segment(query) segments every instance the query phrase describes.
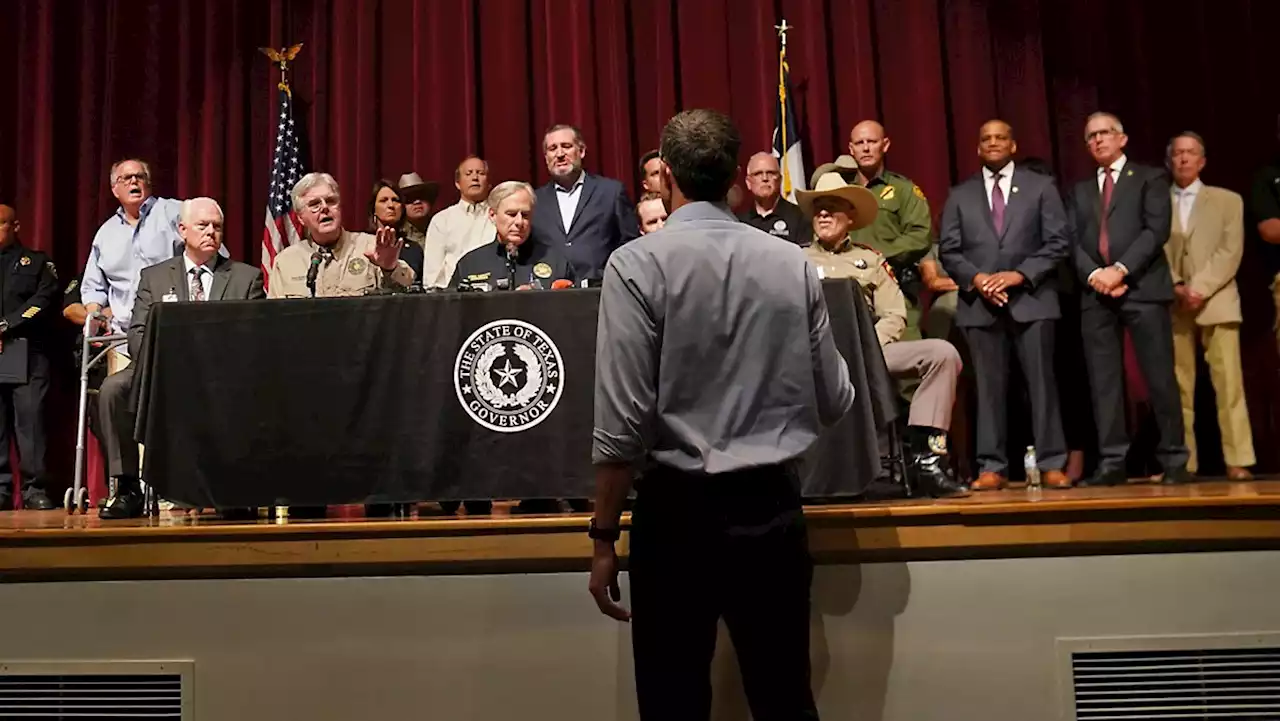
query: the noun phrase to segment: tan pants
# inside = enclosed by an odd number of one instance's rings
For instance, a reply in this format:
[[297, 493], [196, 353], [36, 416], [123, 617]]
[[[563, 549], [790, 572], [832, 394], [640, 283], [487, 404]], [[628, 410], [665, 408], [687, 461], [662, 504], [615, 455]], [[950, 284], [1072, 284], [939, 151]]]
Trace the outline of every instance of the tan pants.
[[962, 368], [962, 361], [954, 346], [944, 340], [926, 339], [907, 341], [897, 341], [884, 346], [883, 353], [889, 373], [896, 378], [919, 378], [920, 383], [913, 396], [910, 405], [908, 424], [912, 426], [934, 428], [945, 432], [950, 430], [957, 380]]
[[1198, 326], [1192, 316], [1174, 310], [1172, 322], [1174, 341], [1175, 372], [1180, 392], [1186, 445], [1189, 453], [1188, 470], [1194, 472], [1199, 468], [1194, 429], [1194, 411], [1197, 340], [1203, 345], [1215, 394], [1225, 463], [1230, 466], [1249, 467], [1256, 463], [1244, 391], [1241, 367], [1238, 323]]

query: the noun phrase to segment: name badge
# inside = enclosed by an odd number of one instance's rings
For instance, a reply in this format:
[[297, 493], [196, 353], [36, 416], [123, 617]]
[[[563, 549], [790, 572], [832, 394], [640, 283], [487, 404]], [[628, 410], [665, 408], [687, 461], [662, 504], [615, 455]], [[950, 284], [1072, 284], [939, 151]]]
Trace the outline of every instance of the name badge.
[[171, 291], [162, 296], [162, 302], [166, 303], [173, 302], [178, 302], [179, 299], [175, 292]]

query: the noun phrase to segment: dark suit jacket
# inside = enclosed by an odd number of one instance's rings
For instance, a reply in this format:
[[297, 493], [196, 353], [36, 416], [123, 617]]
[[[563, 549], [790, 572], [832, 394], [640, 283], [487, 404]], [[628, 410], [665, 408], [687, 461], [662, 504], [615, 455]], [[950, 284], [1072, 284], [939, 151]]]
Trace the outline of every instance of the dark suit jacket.
[[598, 280], [602, 278], [605, 265], [612, 250], [639, 236], [638, 218], [621, 182], [587, 173], [571, 226], [567, 233], [563, 226], [554, 181], [537, 189], [533, 223], [533, 241], [559, 250], [573, 269], [574, 277], [580, 280]]
[[[1170, 234], [1171, 216], [1171, 201], [1169, 185], [1163, 171], [1128, 160], [1116, 180], [1108, 215], [1110, 261], [1122, 263], [1130, 272], [1125, 281], [1130, 289], [1122, 299], [1151, 302], [1169, 302], [1174, 298], [1173, 287], [1164, 249]], [[1085, 281], [1094, 270], [1110, 264], [1101, 257], [1098, 246], [1100, 220], [1102, 211], [1098, 177], [1095, 172], [1073, 188], [1067, 199], [1068, 226], [1075, 245], [1072, 260], [1080, 280]], [[1098, 294], [1085, 286], [1082, 304], [1098, 303]]]
[[[133, 307], [128, 335], [128, 344], [131, 357], [138, 359], [152, 303], [170, 293], [176, 295], [179, 301], [189, 301], [189, 280], [186, 274], [184, 258], [180, 256], [143, 269], [140, 274], [137, 292]], [[262, 274], [259, 268], [218, 256], [214, 260], [212, 289], [209, 300], [250, 300], [265, 299]]]
[[1027, 279], [1023, 285], [1010, 289], [1007, 311], [1016, 322], [1056, 319], [1059, 315], [1056, 266], [1069, 252], [1065, 213], [1056, 185], [1051, 178], [1022, 169], [1015, 163], [1001, 233], [997, 234], [988, 204], [983, 171], [952, 189], [944, 207], [939, 240], [940, 259], [945, 269], [961, 288], [956, 316], [956, 323], [963, 327], [980, 327], [992, 324], [1003, 310], [986, 302], [979, 292], [971, 287], [976, 274], [1015, 270]]

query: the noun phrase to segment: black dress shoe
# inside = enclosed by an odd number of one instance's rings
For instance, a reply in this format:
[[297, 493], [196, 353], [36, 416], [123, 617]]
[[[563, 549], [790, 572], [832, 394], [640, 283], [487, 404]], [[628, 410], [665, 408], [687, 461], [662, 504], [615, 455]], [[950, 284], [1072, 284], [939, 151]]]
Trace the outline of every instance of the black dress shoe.
[[1123, 469], [1112, 469], [1114, 470], [1100, 471], [1093, 476], [1080, 481], [1079, 485], [1089, 487], [1120, 486], [1127, 483], [1127, 478]]
[[225, 508], [217, 509], [217, 515], [220, 520], [231, 521], [258, 521], [258, 509], [246, 507], [231, 507]]
[[27, 510], [45, 511], [49, 510], [53, 510], [57, 507], [42, 489], [33, 489], [23, 493], [23, 497], [22, 506]]
[[327, 515], [327, 506], [288, 506], [289, 519], [324, 519]]
[[908, 472], [913, 478], [913, 487], [921, 494], [936, 498], [951, 498], [966, 497], [970, 495], [970, 488], [962, 482], [956, 480], [951, 471], [948, 456], [932, 453], [917, 453], [913, 459]]
[[1162, 485], [1176, 485], [1189, 484], [1195, 482], [1195, 476], [1184, 466], [1178, 466], [1165, 471], [1161, 479]]
[[10, 495], [6, 493], [7, 494], [0, 494], [0, 511], [5, 511], [12, 510], [11, 502], [12, 502]]
[[142, 517], [144, 509], [144, 497], [142, 493], [135, 491], [120, 491], [110, 499], [107, 504], [99, 513], [99, 518], [107, 520], [118, 520]]

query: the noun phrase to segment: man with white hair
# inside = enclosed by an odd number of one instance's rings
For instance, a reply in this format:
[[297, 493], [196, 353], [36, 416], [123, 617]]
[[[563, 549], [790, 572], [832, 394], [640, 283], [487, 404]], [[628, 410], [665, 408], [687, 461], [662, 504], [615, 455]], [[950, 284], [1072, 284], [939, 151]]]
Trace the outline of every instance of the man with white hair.
[[[217, 202], [209, 198], [196, 198], [181, 202], [177, 228], [184, 245], [182, 254], [146, 268], [140, 272], [128, 330], [130, 354], [135, 357], [140, 351], [152, 302], [196, 302], [264, 298], [262, 274], [258, 268], [222, 257], [224, 216]], [[136, 412], [129, 409], [134, 371], [132, 365], [104, 380], [99, 393], [98, 410], [107, 448], [107, 462], [112, 488], [111, 497], [99, 516], [105, 519], [133, 518], [142, 515], [143, 501], [139, 480], [138, 444], [135, 438]]]
[[407, 263], [398, 258], [402, 242], [391, 227], [380, 228], [377, 235], [343, 230], [339, 185], [328, 173], [307, 173], [292, 189], [293, 206], [306, 231], [307, 239], [285, 249], [277, 256], [270, 274], [268, 298], [358, 296], [375, 289], [404, 290], [412, 284], [415, 274]]
[[451, 288], [466, 285], [474, 288], [518, 290], [550, 289], [557, 280], [574, 280], [567, 260], [557, 249], [529, 241], [535, 204], [535, 191], [529, 184], [519, 181], [506, 181], [493, 188], [488, 197], [488, 215], [497, 232], [491, 242], [467, 253], [458, 263], [450, 283]]
[[778, 159], [769, 152], [757, 152], [748, 159], [746, 185], [752, 196], [752, 204], [738, 216], [740, 220], [778, 238], [789, 241], [799, 246], [808, 246], [812, 239], [812, 230], [796, 205], [781, 196], [781, 173]]

